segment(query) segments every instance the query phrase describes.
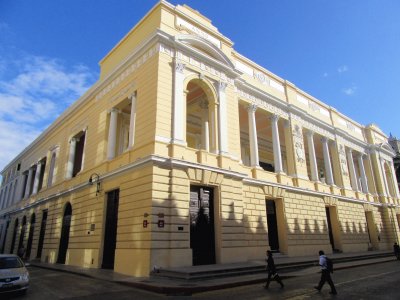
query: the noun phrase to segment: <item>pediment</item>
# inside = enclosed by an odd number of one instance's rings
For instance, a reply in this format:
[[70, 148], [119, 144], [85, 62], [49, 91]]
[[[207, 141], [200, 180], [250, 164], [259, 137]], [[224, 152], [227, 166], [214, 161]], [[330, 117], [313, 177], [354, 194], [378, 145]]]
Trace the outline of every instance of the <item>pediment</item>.
[[193, 48], [218, 61], [222, 63], [230, 68], [235, 69], [235, 67], [231, 60], [215, 45], [206, 39], [199, 36], [187, 34], [176, 35], [175, 40], [180, 42]]
[[379, 144], [379, 147], [393, 154], [393, 157], [396, 153], [393, 148], [389, 143], [386, 142], [384, 143]]

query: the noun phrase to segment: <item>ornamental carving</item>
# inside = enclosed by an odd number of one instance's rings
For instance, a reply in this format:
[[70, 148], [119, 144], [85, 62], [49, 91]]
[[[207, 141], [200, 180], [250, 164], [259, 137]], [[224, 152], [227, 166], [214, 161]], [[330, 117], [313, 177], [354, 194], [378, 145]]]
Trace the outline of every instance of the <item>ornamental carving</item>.
[[293, 137], [295, 149], [296, 157], [297, 161], [301, 164], [305, 163], [305, 157], [303, 140], [303, 135], [299, 125], [296, 124], [294, 127], [293, 133]]
[[339, 146], [339, 150], [338, 151], [339, 157], [342, 173], [343, 175], [347, 176], [349, 175], [348, 170], [346, 155], [346, 153], [343, 145], [340, 144]]

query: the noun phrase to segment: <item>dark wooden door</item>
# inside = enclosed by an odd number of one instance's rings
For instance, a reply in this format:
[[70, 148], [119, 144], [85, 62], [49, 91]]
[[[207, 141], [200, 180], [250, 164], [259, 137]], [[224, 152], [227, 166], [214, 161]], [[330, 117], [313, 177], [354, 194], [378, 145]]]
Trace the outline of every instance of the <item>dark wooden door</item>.
[[72, 215], [72, 209], [70, 204], [68, 203], [65, 210], [62, 225], [61, 231], [61, 235], [59, 247], [59, 251], [57, 261], [57, 263], [64, 264], [66, 259], [66, 254], [68, 249], [70, 230], [71, 219]]
[[119, 190], [115, 190], [107, 193], [107, 198], [106, 219], [105, 224], [104, 243], [102, 264], [102, 268], [107, 269], [114, 269], [114, 265], [116, 244], [117, 231], [118, 219], [119, 195]]
[[209, 188], [195, 186], [191, 186], [190, 193], [190, 204], [189, 208], [190, 216], [190, 244], [193, 255], [193, 265], [215, 264], [215, 246], [214, 225], [213, 202], [213, 190]]
[[43, 210], [42, 215], [42, 219], [40, 231], [38, 244], [38, 248], [36, 257], [39, 258], [41, 258], [42, 251], [43, 247], [45, 234], [47, 221], [47, 216], [48, 212], [47, 210]]
[[267, 225], [268, 227], [268, 238], [270, 247], [272, 251], [279, 251], [279, 238], [277, 222], [276, 208], [275, 201], [273, 200], [266, 200]]

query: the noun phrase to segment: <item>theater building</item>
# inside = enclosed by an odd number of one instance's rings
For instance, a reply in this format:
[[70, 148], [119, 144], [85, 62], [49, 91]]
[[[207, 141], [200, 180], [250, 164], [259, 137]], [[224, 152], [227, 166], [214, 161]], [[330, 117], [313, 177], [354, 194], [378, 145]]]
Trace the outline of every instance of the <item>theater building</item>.
[[320, 248], [329, 253], [390, 249], [399, 238], [400, 202], [393, 160], [395, 153], [388, 143], [388, 137], [375, 125], [363, 126], [235, 51], [231, 40], [220, 33], [210, 20], [185, 5], [174, 6], [161, 0], [100, 62], [101, 71], [99, 80], [36, 139], [3, 169], [0, 199], [0, 251], [14, 254], [24, 244], [28, 259], [91, 268], [105, 268], [133, 276], [148, 276], [155, 265], [164, 268], [172, 267], [243, 262], [263, 259], [266, 250], [270, 249], [289, 256], [315, 255]]

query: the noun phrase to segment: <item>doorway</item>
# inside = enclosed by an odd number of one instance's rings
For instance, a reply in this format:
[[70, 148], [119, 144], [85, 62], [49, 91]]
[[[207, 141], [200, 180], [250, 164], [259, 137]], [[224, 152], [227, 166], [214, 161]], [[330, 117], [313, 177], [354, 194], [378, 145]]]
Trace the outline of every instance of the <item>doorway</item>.
[[268, 238], [269, 244], [271, 251], [275, 252], [279, 252], [279, 241], [278, 226], [276, 210], [276, 205], [274, 200], [266, 200], [266, 208], [267, 220]]
[[46, 228], [47, 218], [48, 210], [43, 210], [42, 213], [42, 219], [40, 231], [38, 244], [38, 248], [36, 257], [39, 258], [41, 258], [42, 251], [43, 247], [45, 234]]
[[117, 189], [107, 193], [106, 214], [103, 251], [102, 268], [105, 269], [114, 269], [114, 265], [116, 244], [117, 231], [118, 219], [119, 195], [119, 189]]
[[214, 190], [212, 188], [196, 186], [190, 186], [190, 202], [189, 206], [190, 220], [190, 246], [192, 250], [193, 265], [200, 265], [215, 264], [216, 260], [215, 255], [215, 245], [214, 222], [214, 207], [213, 194]]
[[70, 203], [67, 203], [65, 209], [62, 223], [61, 234], [57, 263], [64, 264], [65, 264], [66, 259], [66, 255], [68, 248], [69, 240], [70, 228], [72, 213], [72, 208]]

